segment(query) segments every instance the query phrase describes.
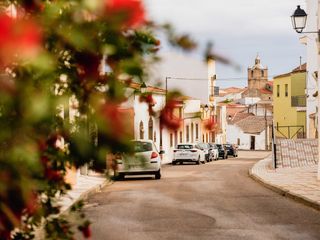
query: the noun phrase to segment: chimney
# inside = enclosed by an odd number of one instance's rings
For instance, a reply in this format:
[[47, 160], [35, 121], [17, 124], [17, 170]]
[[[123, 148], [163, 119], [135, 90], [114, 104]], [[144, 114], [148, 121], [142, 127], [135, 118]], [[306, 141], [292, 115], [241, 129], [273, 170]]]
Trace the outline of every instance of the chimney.
[[214, 91], [216, 76], [216, 63], [214, 59], [210, 58], [207, 60], [208, 76], [208, 98], [209, 102], [213, 102], [214, 100]]

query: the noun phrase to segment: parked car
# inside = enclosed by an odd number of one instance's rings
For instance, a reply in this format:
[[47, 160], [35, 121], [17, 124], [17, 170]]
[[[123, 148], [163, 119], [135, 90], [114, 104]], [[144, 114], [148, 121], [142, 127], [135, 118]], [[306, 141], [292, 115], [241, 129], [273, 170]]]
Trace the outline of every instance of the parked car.
[[205, 153], [205, 160], [208, 162], [213, 160], [213, 156], [211, 146], [207, 143], [197, 143], [197, 145], [195, 145]]
[[223, 159], [227, 159], [228, 157], [227, 151], [224, 145], [222, 144], [214, 144], [217, 146], [219, 153], [219, 158], [221, 157]]
[[219, 152], [218, 148], [215, 144], [209, 143], [211, 150], [212, 159], [214, 160], [218, 160], [219, 158]]
[[157, 148], [152, 140], [133, 140], [134, 151], [134, 155], [122, 155], [120, 159], [117, 159], [117, 163], [118, 173], [119, 178], [122, 179], [127, 175], [145, 175], [143, 174], [151, 175], [155, 175], [155, 179], [161, 179], [161, 161], [160, 154], [164, 154], [164, 151], [158, 152]]
[[174, 150], [173, 151], [173, 157], [172, 164], [174, 165], [178, 163], [191, 162], [195, 162], [196, 164], [200, 164], [201, 162], [205, 163], [205, 155], [204, 150], [203, 152], [198, 144], [186, 143], [181, 143], [183, 144], [178, 144]]
[[232, 144], [225, 144], [225, 146], [227, 150], [227, 154], [233, 156], [233, 157], [237, 157], [238, 155], [238, 150], [236, 146]]

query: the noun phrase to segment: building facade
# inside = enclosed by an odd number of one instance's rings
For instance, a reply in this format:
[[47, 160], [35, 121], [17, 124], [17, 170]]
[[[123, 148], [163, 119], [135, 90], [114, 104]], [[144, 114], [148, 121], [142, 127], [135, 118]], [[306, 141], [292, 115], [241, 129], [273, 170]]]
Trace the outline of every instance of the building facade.
[[276, 137], [281, 138], [304, 138], [306, 135], [306, 98], [305, 94], [306, 84], [306, 63], [294, 69], [292, 72], [274, 77], [274, 87], [273, 100], [274, 122], [276, 131], [275, 132]]

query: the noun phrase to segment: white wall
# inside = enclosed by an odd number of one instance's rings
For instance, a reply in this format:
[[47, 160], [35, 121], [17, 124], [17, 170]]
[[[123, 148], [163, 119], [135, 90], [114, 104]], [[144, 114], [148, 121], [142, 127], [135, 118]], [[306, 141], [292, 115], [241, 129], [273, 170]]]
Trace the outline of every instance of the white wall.
[[229, 125], [228, 123], [227, 128], [227, 142], [233, 144], [237, 144], [238, 137], [239, 139], [240, 137], [240, 142], [239, 149], [246, 150], [250, 150], [251, 144], [251, 136], [255, 136], [255, 150], [265, 150], [265, 131], [263, 131], [259, 134], [248, 134], [243, 132], [240, 128], [235, 125]]
[[[306, 34], [305, 39], [306, 39], [307, 61], [307, 95], [310, 95], [307, 99], [307, 110], [306, 114], [307, 122], [307, 137], [308, 139], [310, 134], [309, 131], [310, 127], [310, 122], [309, 115], [316, 112], [317, 99], [312, 96], [317, 90], [317, 85], [315, 80], [312, 75], [316, 71], [318, 71], [318, 58], [317, 54], [318, 50], [317, 45], [317, 34]], [[307, 7], [306, 11], [308, 15], [306, 29], [305, 31], [314, 31], [319, 28], [317, 28], [317, 22], [318, 0], [306, 0]]]
[[256, 97], [247, 97], [240, 99], [238, 102], [238, 103], [246, 105], [250, 105], [255, 104], [261, 100], [260, 98]]

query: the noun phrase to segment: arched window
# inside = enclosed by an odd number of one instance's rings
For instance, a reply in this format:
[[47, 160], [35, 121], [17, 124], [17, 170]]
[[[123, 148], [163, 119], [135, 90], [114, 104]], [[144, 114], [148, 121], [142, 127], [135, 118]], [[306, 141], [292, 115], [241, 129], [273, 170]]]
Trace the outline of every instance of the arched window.
[[186, 142], [189, 142], [190, 138], [189, 137], [189, 127], [187, 124], [186, 129]]
[[144, 122], [140, 121], [139, 128], [139, 139], [144, 139], [144, 128], [143, 123]]
[[149, 118], [148, 127], [148, 139], [151, 140], [153, 139], [153, 122], [152, 117]]
[[195, 124], [191, 123], [191, 142], [194, 142], [194, 125]]

